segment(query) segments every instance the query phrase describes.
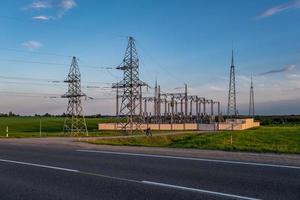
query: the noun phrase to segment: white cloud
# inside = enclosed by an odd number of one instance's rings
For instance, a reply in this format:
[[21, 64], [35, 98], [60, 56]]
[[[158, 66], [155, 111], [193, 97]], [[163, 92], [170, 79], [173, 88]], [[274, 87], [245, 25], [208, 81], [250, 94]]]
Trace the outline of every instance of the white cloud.
[[226, 89], [227, 88], [218, 86], [212, 85], [211, 84], [208, 88], [211, 90], [215, 91], [220, 92], [226, 91]]
[[30, 41], [22, 43], [22, 46], [28, 50], [30, 51], [34, 51], [40, 49], [43, 45], [42, 43], [35, 41]]
[[242, 75], [238, 75], [237, 74], [236, 79], [242, 81], [249, 83], [251, 80], [251, 76]]
[[289, 78], [293, 79], [296, 78], [294, 79], [299, 79], [300, 81], [300, 74], [293, 73], [288, 75]]
[[43, 10], [48, 9], [50, 10], [47, 12], [56, 13], [58, 14], [54, 14], [51, 16], [45, 15], [45, 13], [40, 13], [41, 14], [33, 17], [32, 16], [33, 19], [38, 20], [44, 21], [47, 20], [53, 20], [62, 18], [65, 14], [65, 13], [69, 11], [77, 6], [77, 4], [75, 0], [42, 0], [36, 1], [36, 0], [24, 8], [24, 10], [29, 10], [29, 9], [38, 11], [39, 12], [42, 10], [44, 11], [42, 12], [46, 12]]
[[34, 16], [33, 19], [44, 21], [46, 21], [51, 19], [51, 17], [43, 15], [38, 15], [40, 16]]
[[74, 1], [76, 0], [62, 0], [61, 5], [61, 7], [65, 10], [69, 10], [77, 6], [76, 2]]
[[57, 16], [57, 18], [62, 18], [65, 14], [68, 11], [72, 9], [78, 5], [76, 4], [75, 0], [62, 0], [60, 6], [63, 9], [61, 10], [60, 10]]
[[35, 1], [31, 3], [31, 4], [24, 8], [27, 9], [33, 9], [38, 10], [51, 8], [52, 6], [52, 5], [51, 1], [47, 1], [43, 0], [45, 1], [39, 0], [41, 1]]
[[287, 3], [275, 6], [268, 9], [264, 11], [256, 17], [258, 19], [270, 17], [281, 12], [289, 10], [294, 9], [300, 8], [300, 0], [294, 0]]

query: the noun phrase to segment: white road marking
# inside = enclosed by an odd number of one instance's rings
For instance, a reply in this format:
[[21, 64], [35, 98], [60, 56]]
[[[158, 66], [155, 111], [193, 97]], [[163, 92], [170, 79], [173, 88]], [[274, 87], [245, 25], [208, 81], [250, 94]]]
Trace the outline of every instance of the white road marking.
[[258, 200], [260, 199], [243, 196], [230, 194], [225, 193], [217, 192], [206, 190], [199, 189], [186, 187], [173, 185], [161, 183], [148, 181], [142, 181], [142, 183], [153, 185], [164, 187], [168, 187], [171, 188], [184, 190], [188, 191], [192, 191], [196, 192], [205, 193], [207, 194], [219, 196], [232, 198], [246, 200]]
[[22, 165], [37, 167], [49, 169], [51, 169], [63, 171], [73, 172], [77, 173], [91, 176], [95, 176], [105, 178], [112, 179], [120, 181], [124, 181], [138, 183], [146, 184], [150, 185], [154, 185], [162, 187], [167, 187], [171, 188], [197, 192], [220, 196], [233, 198], [247, 200], [258, 200], [258, 199], [242, 196], [224, 193], [211, 191], [207, 190], [203, 190], [199, 189], [186, 187], [173, 185], [155, 182], [147, 181], [140, 181], [132, 179], [123, 178], [105, 175], [94, 173], [86, 172], [73, 169], [64, 168], [40, 164], [26, 162], [3, 159], [0, 159], [0, 162], [11, 163], [15, 164]]
[[206, 162], [225, 163], [230, 164], [249, 165], [255, 166], [270, 167], [283, 168], [296, 169], [300, 169], [300, 167], [296, 166], [284, 165], [270, 164], [251, 162], [236, 161], [224, 160], [211, 159], [199, 158], [188, 157], [170, 156], [162, 155], [146, 154], [134, 153], [118, 152], [110, 151], [90, 150], [82, 150], [78, 149], [80, 150], [75, 150], [79, 152], [98, 153], [106, 154], [123, 155], [133, 156], [148, 157], [159, 158], [178, 159], [183, 160], [202, 161]]
[[124, 181], [128, 182], [141, 183], [141, 181], [137, 180], [124, 178], [111, 176], [107, 175], [100, 174], [96, 173], [87, 172], [79, 171], [80, 175], [81, 174], [92, 176], [100, 177], [104, 178], [111, 179], [119, 181]]
[[45, 165], [32, 163], [17, 161], [12, 160], [0, 159], [0, 162], [12, 163], [15, 164], [24, 165], [38, 167], [50, 169], [65, 171], [72, 172], [80, 172], [77, 170], [71, 169], [58, 167]]

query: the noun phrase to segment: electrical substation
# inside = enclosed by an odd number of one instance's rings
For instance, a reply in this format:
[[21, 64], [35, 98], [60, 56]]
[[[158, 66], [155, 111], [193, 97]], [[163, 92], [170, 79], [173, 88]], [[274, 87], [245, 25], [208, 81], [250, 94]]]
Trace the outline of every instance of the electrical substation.
[[[99, 130], [122, 130], [131, 132], [149, 128], [155, 130], [241, 130], [258, 126], [260, 125], [251, 118], [247, 119], [238, 119], [238, 115], [236, 105], [235, 72], [234, 59], [232, 50], [232, 60], [230, 68], [230, 76], [227, 114], [231, 118], [224, 120], [221, 111], [221, 105], [219, 101], [214, 99], [209, 99], [200, 95], [190, 95], [188, 89], [188, 84], [184, 85], [183, 91], [175, 93], [169, 92], [162, 92], [161, 86], [155, 80], [154, 92], [154, 96], [142, 96], [143, 89], [151, 86], [139, 79], [139, 60], [134, 38], [130, 36], [123, 61], [116, 69], [123, 71], [123, 78], [120, 82], [113, 84], [112, 88], [116, 90], [116, 115], [120, 120], [116, 123], [103, 123], [99, 124]], [[125, 122], [120, 119], [125, 117]]]

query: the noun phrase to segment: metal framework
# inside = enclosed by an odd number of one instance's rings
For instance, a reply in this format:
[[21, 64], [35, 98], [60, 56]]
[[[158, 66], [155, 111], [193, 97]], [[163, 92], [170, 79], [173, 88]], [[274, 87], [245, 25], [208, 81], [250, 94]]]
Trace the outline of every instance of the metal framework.
[[[139, 79], [139, 61], [134, 39], [133, 37], [129, 37], [128, 43], [123, 61], [120, 66], [116, 68], [123, 71], [123, 80], [120, 82], [113, 85], [116, 90], [116, 112], [117, 116], [125, 116], [127, 120], [123, 123], [119, 123], [119, 124], [123, 130], [128, 130], [132, 133], [135, 130], [139, 129], [142, 122], [142, 87], [147, 85]], [[119, 106], [119, 98], [121, 98], [121, 102]]]
[[250, 116], [254, 117], [255, 113], [254, 100], [254, 94], [253, 79], [251, 75], [251, 81], [250, 92], [249, 107], [249, 116]]
[[231, 117], [236, 117], [238, 113], [237, 114], [236, 101], [236, 96], [235, 73], [234, 58], [233, 49], [232, 51], [232, 56], [230, 70], [229, 90], [228, 96], [228, 100], [227, 115]]
[[[116, 115], [119, 117], [126, 117], [125, 121], [119, 119], [116, 128], [134, 133], [133, 131], [141, 129], [141, 124], [159, 124], [157, 125], [168, 123], [172, 125], [177, 123], [180, 124], [195, 123], [199, 124], [204, 123], [209, 123], [220, 122], [221, 118], [220, 107], [220, 102], [195, 95], [189, 95], [187, 86], [185, 83], [184, 91], [177, 93], [169, 93], [161, 92], [160, 84], [159, 86], [155, 80], [154, 96], [150, 96], [142, 97], [142, 87], [149, 86], [139, 79], [139, 61], [134, 39], [133, 37], [129, 37], [128, 43], [123, 61], [116, 69], [123, 71], [123, 78], [120, 82], [113, 84], [112, 88], [116, 89]], [[210, 112], [207, 113], [207, 106], [210, 106]], [[217, 115], [215, 115], [215, 107], [217, 104]]]
[[[161, 124], [164, 123], [174, 124], [179, 123], [207, 123], [220, 122], [221, 118], [220, 106], [220, 102], [209, 99], [195, 95], [188, 95], [187, 86], [186, 84], [183, 92], [175, 93], [160, 93], [160, 87], [156, 82], [155, 87], [155, 97], [143, 97], [143, 103], [144, 107], [143, 112], [143, 116], [144, 122], [148, 124], [151, 123]], [[153, 103], [153, 113], [149, 112], [152, 107], [149, 103]], [[217, 111], [216, 116], [214, 111], [217, 104]], [[210, 109], [210, 113], [206, 111]], [[209, 106], [209, 109], [206, 107]]]
[[82, 105], [81, 98], [86, 96], [81, 90], [81, 75], [79, 70], [79, 66], [76, 57], [72, 57], [72, 61], [67, 78], [64, 82], [69, 84], [68, 85], [68, 89], [67, 93], [62, 96], [62, 98], [67, 98], [68, 100], [68, 105], [63, 129], [65, 134], [68, 134], [74, 136], [81, 134], [85, 134], [88, 135], [87, 127], [85, 119], [83, 113], [83, 109]]

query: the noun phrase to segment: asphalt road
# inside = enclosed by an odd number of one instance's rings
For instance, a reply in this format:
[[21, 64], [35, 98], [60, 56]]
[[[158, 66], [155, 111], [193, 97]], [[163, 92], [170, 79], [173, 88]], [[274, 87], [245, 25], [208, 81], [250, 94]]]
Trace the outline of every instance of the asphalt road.
[[122, 152], [95, 151], [73, 148], [65, 148], [56, 146], [22, 145], [6, 144], [2, 142], [0, 146], [0, 199], [6, 200], [13, 199], [43, 200], [52, 199], [72, 200], [99, 199], [161, 199], [165, 200], [170, 199], [264, 199], [300, 199], [300, 167], [241, 162], [235, 162], [208, 159], [153, 155], [138, 154]]

